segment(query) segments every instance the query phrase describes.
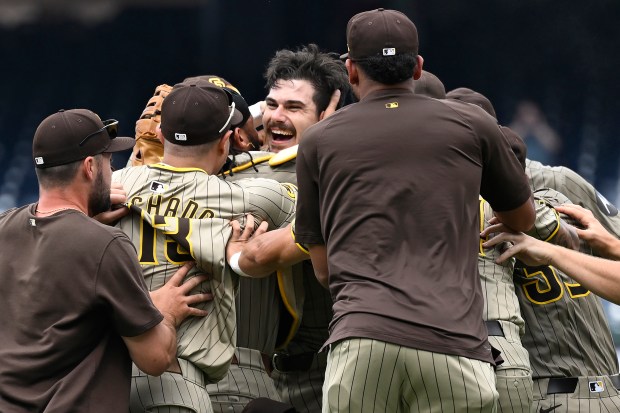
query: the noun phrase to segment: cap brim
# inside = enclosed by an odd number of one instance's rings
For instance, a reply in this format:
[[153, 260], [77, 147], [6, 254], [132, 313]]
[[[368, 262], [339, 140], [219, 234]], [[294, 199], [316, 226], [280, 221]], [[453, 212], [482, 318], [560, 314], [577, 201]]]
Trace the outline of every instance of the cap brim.
[[340, 60], [344, 61], [349, 58], [349, 54], [347, 51], [347, 53], [340, 55]]
[[111, 144], [109, 146], [104, 152], [109, 153], [119, 152], [133, 148], [135, 144], [135, 139], [131, 137], [117, 137], [111, 140]]
[[238, 125], [242, 123], [243, 121], [244, 116], [243, 115], [239, 110], [235, 108], [234, 111], [232, 118], [229, 124], [230, 125]]

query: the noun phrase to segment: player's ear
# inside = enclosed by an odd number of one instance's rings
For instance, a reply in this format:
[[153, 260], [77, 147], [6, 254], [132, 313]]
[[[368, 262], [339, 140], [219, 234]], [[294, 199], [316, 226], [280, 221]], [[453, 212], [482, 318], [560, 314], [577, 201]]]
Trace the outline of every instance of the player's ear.
[[423, 64], [424, 60], [422, 56], [421, 55], [417, 55], [416, 59], [417, 61], [416, 68], [415, 66], [413, 77], [414, 80], [418, 80], [421, 77]]
[[89, 156], [82, 160], [80, 170], [84, 177], [86, 179], [90, 181], [95, 179], [97, 174], [96, 170], [95, 162], [95, 158], [91, 156]]
[[231, 142], [231, 137], [233, 133], [233, 130], [228, 130], [224, 135], [218, 142], [217, 146], [218, 150], [219, 155], [220, 154], [224, 153], [224, 154], [228, 155]]
[[162, 134], [161, 130], [159, 123], [156, 127], [156, 135], [159, 140], [163, 146], [165, 138], [163, 136], [163, 132]]
[[345, 60], [345, 65], [348, 73], [349, 81], [351, 85], [355, 85], [359, 83], [359, 76], [358, 72], [357, 67], [354, 62], [350, 59]]
[[230, 138], [231, 142], [230, 143], [233, 148], [238, 150], [245, 151], [247, 146], [247, 143], [243, 133], [242, 129], [238, 127], [234, 127], [236, 128], [233, 128], [232, 133]]

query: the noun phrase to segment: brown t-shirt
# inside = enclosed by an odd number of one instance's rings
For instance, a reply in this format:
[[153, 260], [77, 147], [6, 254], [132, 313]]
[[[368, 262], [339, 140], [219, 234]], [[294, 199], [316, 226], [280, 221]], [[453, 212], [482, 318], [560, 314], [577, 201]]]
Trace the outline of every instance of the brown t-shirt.
[[2, 281], [0, 292], [0, 411], [13, 413], [38, 411], [61, 412], [119, 412], [128, 410], [131, 360], [121, 336], [135, 336], [145, 332], [159, 323], [163, 317], [153, 305], [145, 285], [133, 245], [120, 230], [100, 224], [75, 210], [66, 210], [45, 218], [34, 217], [34, 204], [0, 214], [0, 230]]
[[328, 343], [351, 337], [367, 337], [413, 348], [489, 361], [493, 360], [482, 318], [483, 299], [477, 269], [477, 248], [479, 239], [478, 194], [482, 195], [496, 211], [512, 210], [526, 202], [531, 193], [523, 171], [495, 120], [478, 107], [455, 101], [437, 100], [414, 94], [404, 88], [373, 92], [358, 103], [344, 108], [306, 131], [301, 142], [297, 160], [299, 193], [296, 226], [296, 241], [308, 244], [327, 244], [330, 291], [335, 304]]

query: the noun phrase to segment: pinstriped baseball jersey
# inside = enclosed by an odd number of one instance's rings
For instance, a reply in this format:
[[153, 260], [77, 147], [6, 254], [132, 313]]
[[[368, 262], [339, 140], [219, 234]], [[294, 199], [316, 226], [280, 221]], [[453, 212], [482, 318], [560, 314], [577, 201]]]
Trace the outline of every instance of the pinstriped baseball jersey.
[[[500, 264], [496, 264], [495, 260], [500, 254], [500, 248], [486, 249], [482, 248], [482, 243], [487, 240], [481, 239], [480, 242], [478, 258], [478, 268], [481, 278], [483, 294], [485, 299], [483, 317], [486, 320], [504, 320], [515, 324], [522, 332], [524, 328], [524, 322], [520, 314], [519, 304], [516, 296], [512, 279], [512, 275], [514, 268], [514, 260], [512, 259]], [[494, 215], [492, 208], [484, 199], [480, 198], [480, 225], [481, 231], [490, 225], [488, 222]]]
[[226, 374], [236, 343], [236, 322], [234, 300], [237, 279], [225, 262], [225, 247], [231, 232], [229, 220], [243, 218], [245, 214], [252, 213], [258, 221], [267, 220], [271, 229], [286, 225], [293, 217], [295, 204], [296, 188], [269, 180], [259, 179], [239, 181], [235, 183], [224, 181], [197, 168], [175, 168], [161, 164], [122, 169], [114, 173], [113, 181], [122, 183], [131, 206], [131, 214], [121, 219], [118, 225], [133, 241], [137, 249], [147, 285], [152, 290], [160, 288], [181, 264], [190, 260], [196, 260], [198, 269], [211, 275], [211, 279], [196, 288], [201, 291], [212, 291], [215, 300], [201, 305], [210, 312], [207, 317], [186, 319], [178, 330], [178, 357], [189, 360], [205, 372], [208, 381], [217, 381]]
[[[240, 286], [237, 298], [238, 323], [239, 329], [237, 346], [260, 350], [264, 354], [272, 355], [276, 346], [280, 316], [280, 301], [278, 295], [278, 280], [275, 273], [267, 277], [256, 279], [249, 278], [240, 280]], [[268, 162], [274, 154], [267, 152], [252, 152], [251, 155], [247, 153], [236, 155], [234, 167], [226, 171], [222, 174], [225, 180], [234, 181], [251, 177], [266, 178], [296, 184], [294, 168], [283, 168], [273, 169]]]
[[527, 159], [526, 162], [526, 173], [529, 178], [531, 187], [534, 190], [542, 188], [553, 188], [567, 197], [571, 202], [591, 210], [594, 215], [609, 232], [613, 233], [616, 237], [620, 237], [620, 218], [617, 208], [608, 201], [589, 183], [582, 177], [571, 169], [564, 167], [555, 167], [544, 165], [539, 162]]
[[[310, 261], [305, 261], [277, 274], [277, 288], [283, 304], [280, 314], [280, 321], [277, 345], [278, 350], [294, 355], [305, 353], [318, 352], [328, 336], [328, 326], [332, 316], [332, 302], [328, 291], [321, 286], [316, 279]], [[324, 376], [326, 356], [315, 355], [308, 371], [281, 372], [273, 370], [272, 376], [284, 401], [291, 404], [300, 411], [313, 412], [321, 411], [322, 387]], [[283, 182], [297, 183], [295, 164], [297, 146], [283, 150], [276, 155], [263, 152], [252, 152], [253, 166], [246, 154], [237, 156], [237, 167], [232, 169], [232, 174], [226, 173], [226, 179], [236, 179], [254, 176], [273, 179]], [[241, 279], [239, 302], [248, 302], [243, 299], [245, 279]], [[239, 332], [240, 336], [245, 324], [251, 326], [255, 323], [239, 320]], [[251, 311], [253, 317], [261, 316], [255, 311]], [[242, 305], [237, 308], [246, 313]]]
[[[562, 272], [550, 266], [516, 268], [514, 279], [523, 317], [526, 323], [526, 331], [522, 339], [524, 346], [528, 349], [534, 378], [609, 375], [618, 373], [618, 362], [612, 338], [599, 298], [584, 288]], [[547, 200], [551, 204], [570, 203], [569, 199], [556, 191], [550, 189], [543, 191], [536, 191], [536, 195]], [[549, 232], [549, 228], [538, 228], [545, 232]]]
[[[520, 335], [524, 332], [525, 324], [521, 315], [513, 281], [514, 259], [508, 260], [501, 264], [495, 263], [495, 259], [499, 256], [503, 246], [498, 246], [492, 249], [484, 249], [480, 244], [478, 259], [478, 270], [481, 276], [482, 290], [485, 299], [483, 317], [485, 321], [496, 320], [500, 325], [504, 335], [489, 335], [489, 342], [492, 346], [501, 351], [501, 356], [504, 362], [496, 368], [496, 386], [499, 396], [499, 412], [530, 413], [533, 399], [533, 390], [530, 365], [528, 352], [521, 343]], [[490, 225], [488, 221], [494, 216], [492, 208], [484, 199], [480, 197], [480, 227], [481, 231]], [[481, 243], [486, 240], [481, 239]]]

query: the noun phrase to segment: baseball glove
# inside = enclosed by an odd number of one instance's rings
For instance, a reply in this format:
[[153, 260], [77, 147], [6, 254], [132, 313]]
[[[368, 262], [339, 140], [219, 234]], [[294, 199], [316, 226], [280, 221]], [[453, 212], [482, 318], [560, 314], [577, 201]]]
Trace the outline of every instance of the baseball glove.
[[161, 121], [161, 109], [164, 98], [170, 93], [173, 87], [166, 84], [162, 84], [157, 87], [154, 94], [149, 100], [139, 119], [136, 121], [135, 136], [136, 143], [130, 158], [130, 165], [137, 166], [160, 162], [163, 156], [163, 146], [157, 137], [156, 130]]

